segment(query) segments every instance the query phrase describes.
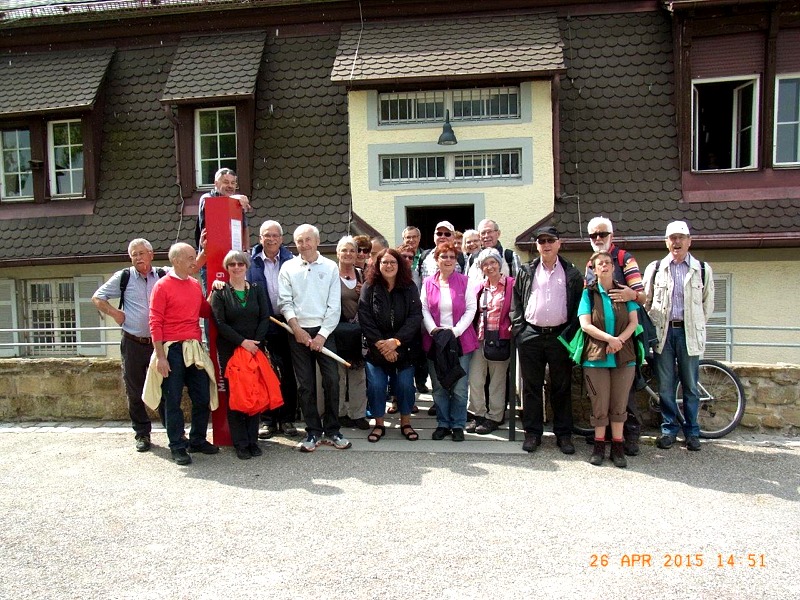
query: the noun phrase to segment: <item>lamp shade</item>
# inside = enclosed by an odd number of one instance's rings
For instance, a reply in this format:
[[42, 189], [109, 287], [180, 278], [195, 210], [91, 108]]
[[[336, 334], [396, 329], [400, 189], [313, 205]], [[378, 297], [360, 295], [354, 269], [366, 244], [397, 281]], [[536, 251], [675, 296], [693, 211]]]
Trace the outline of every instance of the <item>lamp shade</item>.
[[453, 145], [457, 144], [457, 139], [450, 123], [449, 118], [449, 108], [446, 112], [446, 117], [442, 132], [438, 140], [438, 145]]

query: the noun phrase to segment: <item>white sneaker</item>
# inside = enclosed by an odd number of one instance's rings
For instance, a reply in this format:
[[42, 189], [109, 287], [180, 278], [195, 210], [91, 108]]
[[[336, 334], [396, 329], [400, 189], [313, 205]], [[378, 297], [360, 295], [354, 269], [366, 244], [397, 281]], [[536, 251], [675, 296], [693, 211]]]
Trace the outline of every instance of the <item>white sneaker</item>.
[[313, 452], [320, 443], [314, 435], [310, 434], [299, 444], [299, 448], [301, 452]]
[[341, 433], [338, 432], [333, 434], [329, 435], [322, 439], [320, 443], [333, 446], [337, 449], [341, 449], [341, 450], [350, 448], [353, 445], [350, 441], [343, 437]]

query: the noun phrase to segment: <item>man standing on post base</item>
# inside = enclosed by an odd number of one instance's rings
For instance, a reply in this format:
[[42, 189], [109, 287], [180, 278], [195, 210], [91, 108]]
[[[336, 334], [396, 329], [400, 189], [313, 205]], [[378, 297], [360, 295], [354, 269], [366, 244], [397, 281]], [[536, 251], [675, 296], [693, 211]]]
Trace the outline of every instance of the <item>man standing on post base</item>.
[[[149, 327], [150, 294], [163, 272], [152, 267], [153, 249], [149, 241], [139, 237], [129, 243], [128, 252], [133, 266], [116, 272], [112, 277], [95, 292], [91, 300], [100, 312], [113, 318], [122, 329], [120, 348], [122, 370], [129, 413], [135, 434], [137, 452], [145, 452], [151, 448], [151, 421], [142, 398], [142, 394], [148, 366], [153, 350]], [[119, 309], [114, 307], [107, 300], [120, 297]], [[163, 403], [158, 408], [164, 421]]]
[[573, 454], [575, 450], [572, 440], [572, 409], [571, 386], [572, 360], [558, 337], [568, 325], [578, 326], [577, 312], [583, 288], [583, 278], [576, 267], [558, 255], [560, 244], [559, 234], [554, 227], [542, 227], [535, 232], [536, 246], [540, 256], [529, 265], [521, 266], [514, 284], [512, 307], [512, 329], [516, 339], [523, 382], [523, 423], [525, 438], [522, 449], [533, 453], [541, 443], [543, 424], [542, 388], [545, 380], [545, 369], [549, 364], [550, 382], [550, 401], [553, 414], [553, 429], [559, 447], [564, 454]]
[[674, 221], [667, 226], [665, 239], [669, 254], [659, 261], [655, 261], [646, 268], [645, 279], [648, 313], [657, 330], [658, 340], [655, 357], [656, 361], [662, 419], [661, 434], [657, 441], [657, 447], [668, 450], [675, 442], [680, 428], [676, 398], [675, 365], [683, 391], [683, 412], [685, 419], [683, 430], [688, 451], [700, 451], [698, 415], [699, 405], [698, 387], [699, 359], [705, 348], [706, 336], [706, 324], [713, 311], [714, 299], [714, 285], [711, 267], [690, 255], [691, 238], [688, 226], [684, 221]]
[[[202, 346], [199, 318], [211, 318], [211, 309], [203, 294], [199, 283], [192, 276], [197, 270], [195, 249], [187, 243], [176, 243], [169, 249], [169, 259], [174, 269], [154, 286], [151, 299], [150, 330], [155, 352], [155, 369], [162, 378], [161, 389], [165, 408], [166, 428], [173, 460], [180, 465], [188, 465], [193, 461], [187, 452], [200, 452], [204, 454], [216, 454], [220, 449], [206, 440], [210, 410], [217, 408], [216, 383], [212, 362]], [[184, 420], [181, 403], [184, 384], [192, 401], [191, 426], [188, 444], [184, 437]]]
[[[302, 224], [294, 231], [294, 240], [300, 255], [284, 263], [279, 273], [279, 308], [295, 335], [288, 340], [298, 388], [298, 399], [305, 419], [307, 436], [300, 446], [302, 452], [313, 452], [320, 443], [330, 444], [339, 449], [349, 448], [352, 444], [341, 434], [338, 420], [339, 400], [339, 375], [336, 361], [320, 352], [323, 347], [336, 351], [331, 335], [339, 322], [341, 310], [341, 288], [338, 266], [333, 261], [322, 256], [317, 250], [320, 239], [318, 229], [310, 224]], [[321, 371], [324, 399], [324, 423], [317, 408], [316, 376], [316, 364]]]
[[[622, 287], [609, 290], [608, 295], [614, 303], [633, 301], [642, 306], [645, 301], [644, 287], [640, 270], [636, 259], [628, 252], [616, 246], [613, 242], [614, 235], [612, 222], [607, 218], [601, 216], [590, 219], [587, 228], [593, 252], [606, 252], [611, 255], [614, 272], [613, 278]], [[641, 428], [641, 420], [636, 402], [635, 385], [633, 385], [629, 393], [626, 409], [627, 415], [624, 425], [624, 440], [623, 447], [626, 455], [635, 456], [640, 452], [639, 444]], [[585, 276], [587, 285], [591, 285], [596, 278], [591, 261], [586, 266]], [[591, 435], [592, 444], [595, 438]]]

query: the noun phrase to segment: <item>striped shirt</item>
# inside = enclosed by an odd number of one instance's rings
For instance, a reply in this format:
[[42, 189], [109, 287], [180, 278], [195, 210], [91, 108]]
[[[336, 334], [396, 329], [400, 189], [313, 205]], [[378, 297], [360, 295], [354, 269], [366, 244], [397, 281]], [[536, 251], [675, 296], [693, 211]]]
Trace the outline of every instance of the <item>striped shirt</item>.
[[671, 298], [671, 305], [670, 320], [676, 320], [680, 321], [684, 320], [684, 288], [685, 278], [689, 271], [688, 253], [686, 257], [682, 262], [671, 261], [669, 267], [670, 271], [670, 275], [673, 281], [673, 286]]

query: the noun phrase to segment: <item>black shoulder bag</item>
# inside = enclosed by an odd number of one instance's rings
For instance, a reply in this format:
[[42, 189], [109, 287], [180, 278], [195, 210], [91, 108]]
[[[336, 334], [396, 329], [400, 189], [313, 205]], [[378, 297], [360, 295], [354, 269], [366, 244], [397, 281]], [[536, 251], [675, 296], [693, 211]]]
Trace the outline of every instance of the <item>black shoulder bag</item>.
[[481, 307], [483, 315], [484, 338], [483, 345], [483, 353], [484, 357], [487, 361], [498, 362], [507, 361], [510, 357], [510, 349], [511, 351], [510, 339], [500, 339], [500, 330], [488, 330], [488, 319], [487, 315], [488, 303], [487, 298], [488, 290], [484, 288], [482, 295], [482, 300]]

